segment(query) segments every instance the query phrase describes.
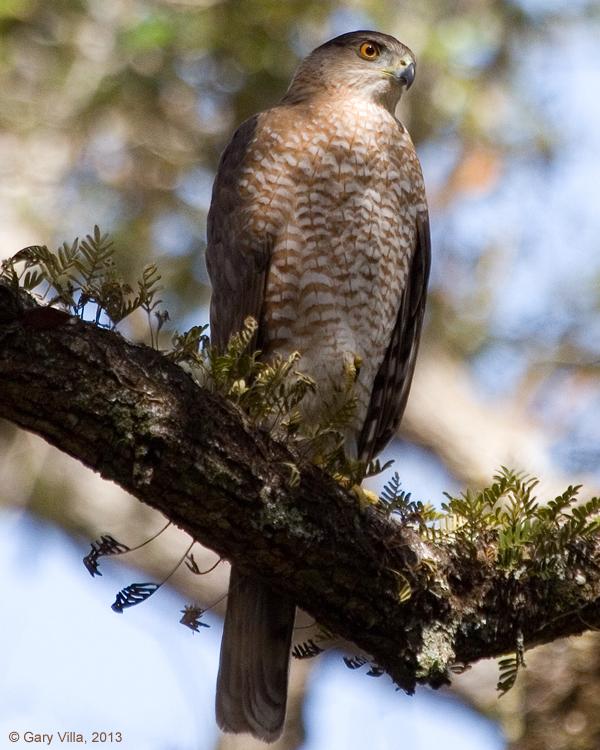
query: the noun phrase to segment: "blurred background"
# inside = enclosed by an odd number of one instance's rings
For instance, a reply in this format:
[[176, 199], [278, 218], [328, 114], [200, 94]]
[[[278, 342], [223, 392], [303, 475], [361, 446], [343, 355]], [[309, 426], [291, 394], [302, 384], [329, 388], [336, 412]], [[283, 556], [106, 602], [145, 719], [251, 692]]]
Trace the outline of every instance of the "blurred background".
[[[443, 492], [486, 483], [501, 463], [539, 475], [543, 498], [581, 481], [588, 496], [600, 486], [599, 364], [600, 360], [600, 6], [584, 0], [431, 0], [425, 4], [401, 0], [110, 0], [0, 0], [0, 259], [36, 242], [54, 246], [90, 231], [95, 223], [113, 235], [123, 273], [133, 280], [147, 261], [157, 262], [163, 275], [163, 300], [171, 319], [162, 334], [165, 347], [173, 330], [206, 322], [209, 294], [203, 256], [211, 183], [221, 150], [241, 120], [279, 100], [300, 57], [330, 37], [356, 28], [374, 28], [396, 35], [418, 54], [417, 80], [399, 110], [417, 145], [428, 189], [433, 235], [433, 278], [422, 351], [401, 435], [387, 451], [408, 490], [425, 501], [440, 502]], [[102, 578], [91, 580], [80, 562], [92, 539], [105, 531], [133, 547], [163, 526], [163, 518], [35, 437], [0, 422], [0, 577], [4, 614], [0, 621], [0, 747], [9, 747], [8, 732], [121, 731], [125, 748], [251, 750], [252, 740], [220, 736], [212, 719], [221, 609], [206, 618], [211, 627], [193, 633], [178, 623], [184, 603], [212, 604], [226, 591], [226, 564], [202, 578], [180, 570], [151, 600], [117, 617], [109, 608], [117, 591], [132, 581], [162, 580], [186, 549], [188, 538], [172, 528], [138, 553], [104, 563]], [[277, 750], [393, 749], [530, 750], [597, 750], [600, 746], [600, 641], [596, 633], [533, 650], [514, 690], [497, 700], [495, 663], [480, 664], [456, 679], [453, 689], [404, 697], [388, 680], [346, 670], [339, 653], [293, 664], [290, 718]], [[217, 560], [212, 552], [195, 548], [195, 558], [204, 569]], [[138, 339], [145, 333], [132, 322], [123, 332]]]

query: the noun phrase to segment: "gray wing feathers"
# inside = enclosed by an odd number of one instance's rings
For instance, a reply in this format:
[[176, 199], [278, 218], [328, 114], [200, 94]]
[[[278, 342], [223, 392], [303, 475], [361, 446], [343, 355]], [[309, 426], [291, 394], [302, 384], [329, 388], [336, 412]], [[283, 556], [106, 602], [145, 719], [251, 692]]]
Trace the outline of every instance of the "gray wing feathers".
[[396, 322], [386, 354], [376, 376], [366, 417], [358, 442], [358, 456], [369, 461], [385, 447], [397, 430], [407, 401], [415, 365], [424, 313], [431, 258], [430, 236], [428, 215], [424, 214], [417, 219], [417, 240], [401, 301]]
[[272, 742], [280, 735], [285, 716], [290, 650], [295, 612], [295, 604], [286, 597], [274, 592], [256, 578], [247, 576], [232, 568], [226, 618], [221, 648], [216, 704], [217, 723], [226, 732], [250, 732], [264, 741]]

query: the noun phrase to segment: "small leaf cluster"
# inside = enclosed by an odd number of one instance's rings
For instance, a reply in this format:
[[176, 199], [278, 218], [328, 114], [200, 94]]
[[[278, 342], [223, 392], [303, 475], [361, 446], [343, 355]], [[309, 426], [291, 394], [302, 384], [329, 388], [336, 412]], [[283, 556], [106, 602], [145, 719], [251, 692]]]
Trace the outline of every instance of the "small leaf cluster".
[[476, 555], [482, 544], [495, 548], [495, 565], [508, 571], [526, 570], [530, 574], [546, 577], [564, 574], [580, 561], [585, 552], [586, 545], [590, 543], [600, 530], [600, 498], [595, 497], [578, 504], [579, 486], [569, 486], [562, 494], [546, 503], [540, 503], [533, 493], [539, 480], [502, 467], [491, 485], [479, 491], [468, 490], [457, 497], [447, 495], [448, 501], [441, 506], [445, 512], [446, 536], [462, 550]]
[[207, 328], [197, 326], [182, 334], [176, 334], [173, 341], [173, 350], [167, 355], [174, 361], [180, 363], [185, 362], [191, 365], [199, 382], [212, 391], [221, 394], [239, 407], [245, 413], [252, 423], [266, 425], [275, 433], [295, 434], [300, 424], [301, 418], [298, 406], [308, 393], [316, 393], [316, 385], [313, 379], [297, 371], [296, 367], [301, 355], [297, 351], [286, 357], [277, 357], [269, 361], [262, 361], [258, 350], [253, 347], [258, 327], [256, 320], [248, 316], [241, 331], [232, 335], [224, 351], [220, 352], [210, 345], [208, 336], [204, 332]]
[[502, 467], [494, 476], [492, 484], [478, 491], [468, 489], [457, 497], [446, 494], [447, 501], [442, 504], [442, 512], [437, 511], [431, 505], [412, 500], [410, 494], [403, 490], [397, 472], [386, 484], [379, 497], [381, 509], [388, 515], [397, 517], [399, 521], [416, 529], [428, 540], [451, 547], [475, 557], [484, 552], [489, 563], [507, 571], [525, 571], [546, 578], [568, 572], [585, 557], [585, 550], [600, 531], [600, 498], [594, 497], [584, 502], [579, 502], [580, 485], [570, 486], [560, 495], [544, 503], [538, 500], [534, 492], [539, 483], [536, 478]]
[[168, 314], [157, 309], [161, 302], [158, 298], [160, 277], [157, 267], [152, 263], [144, 268], [135, 290], [119, 276], [115, 260], [115, 248], [108, 235], [95, 226], [93, 232], [83, 239], [75, 238], [72, 243], [65, 243], [54, 252], [44, 245], [35, 245], [24, 248], [0, 265], [0, 278], [17, 288], [36, 293], [40, 300], [51, 306], [57, 306], [69, 313], [83, 319], [91, 319], [97, 324], [113, 329], [128, 316], [139, 309], [145, 312], [149, 319], [151, 344], [157, 346], [156, 335], [168, 318]]
[[[267, 428], [275, 437], [292, 443], [301, 459], [313, 461], [345, 486], [350, 487], [361, 482], [364, 478], [380, 472], [390, 464], [382, 467], [379, 461], [365, 462], [347, 458], [344, 449], [346, 432], [353, 422], [357, 405], [354, 389], [361, 362], [351, 362], [344, 367], [344, 379], [330, 401], [320, 397], [318, 387], [314, 379], [298, 370], [301, 355], [297, 352], [263, 361], [260, 350], [254, 349], [258, 326], [256, 320], [248, 316], [241, 331], [232, 335], [224, 351], [219, 351], [211, 345], [205, 327], [196, 326], [184, 333], [174, 335], [172, 351], [166, 355], [175, 362], [189, 364], [201, 385], [221, 394], [239, 407], [253, 424]], [[320, 404], [318, 423], [310, 423], [304, 419], [300, 406], [308, 398], [316, 398]], [[292, 469], [291, 483], [298, 474]]]
[[[570, 486], [560, 495], [545, 503], [540, 502], [534, 493], [539, 482], [536, 478], [501, 467], [488, 487], [478, 491], [468, 489], [456, 498], [448, 494], [441, 513], [429, 506], [415, 501], [402, 489], [398, 473], [387, 483], [380, 496], [380, 506], [388, 516], [394, 515], [404, 524], [412, 526], [426, 539], [444, 547], [458, 556], [469, 555], [496, 567], [515, 577], [526, 575], [542, 579], [574, 577], [589, 561], [600, 530], [600, 498], [595, 497], [580, 503], [578, 496], [581, 486]], [[515, 653], [500, 660], [497, 690], [503, 695], [514, 685], [520, 668], [525, 666], [523, 638], [521, 634], [517, 640]]]
[[403, 524], [417, 529], [424, 535], [430, 537], [432, 533], [432, 524], [443, 519], [444, 515], [435, 510], [433, 505], [412, 499], [411, 493], [405, 491], [402, 487], [399, 474], [395, 472], [391, 479], [386, 483], [379, 497], [380, 504], [386, 515], [395, 517]]
[[356, 355], [352, 361], [344, 361], [342, 382], [334, 391], [329, 400], [325, 398], [319, 398], [319, 420], [315, 423], [302, 425], [296, 443], [303, 452], [304, 457], [310, 459], [331, 476], [340, 484], [348, 489], [360, 485], [365, 478], [377, 475], [389, 467], [394, 461], [389, 461], [382, 465], [379, 459], [368, 461], [348, 457], [346, 445], [348, 434], [356, 424], [357, 398], [355, 392], [355, 386], [359, 375], [362, 362]]
[[316, 385], [313, 379], [297, 370], [300, 354], [294, 351], [286, 357], [278, 356], [266, 362], [260, 359], [261, 351], [253, 350], [252, 343], [259, 325], [253, 318], [247, 318], [242, 331], [232, 336], [224, 353], [220, 354], [211, 347], [208, 352], [209, 369], [208, 374], [214, 389], [226, 396], [240, 407], [254, 424], [266, 424], [274, 433], [296, 434], [301, 422], [299, 405], [307, 395], [316, 393]]

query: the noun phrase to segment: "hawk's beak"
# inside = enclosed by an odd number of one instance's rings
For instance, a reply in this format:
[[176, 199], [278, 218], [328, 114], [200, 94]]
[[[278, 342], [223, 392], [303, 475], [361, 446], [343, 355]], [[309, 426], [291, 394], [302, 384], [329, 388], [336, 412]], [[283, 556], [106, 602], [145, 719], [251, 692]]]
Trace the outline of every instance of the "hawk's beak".
[[398, 83], [405, 86], [408, 91], [413, 82], [415, 78], [415, 64], [411, 62], [408, 66], [394, 70], [393, 77], [396, 81]]

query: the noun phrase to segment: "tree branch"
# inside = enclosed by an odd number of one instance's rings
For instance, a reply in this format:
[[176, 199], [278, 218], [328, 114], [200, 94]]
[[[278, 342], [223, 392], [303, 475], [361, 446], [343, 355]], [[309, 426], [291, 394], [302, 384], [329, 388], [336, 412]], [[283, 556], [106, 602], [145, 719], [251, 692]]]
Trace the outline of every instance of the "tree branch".
[[[482, 556], [452, 554], [448, 547], [425, 542], [416, 532], [389, 519], [376, 506], [365, 507], [312, 464], [299, 466], [301, 480], [291, 488], [289, 463], [297, 463], [293, 453], [260, 430], [252, 428], [234, 407], [221, 398], [197, 386], [183, 370], [152, 349], [127, 343], [122, 337], [50, 308], [40, 308], [28, 297], [0, 283], [0, 416], [36, 433], [155, 508], [196, 539], [287, 593], [324, 625], [365, 650], [403, 688], [411, 692], [418, 681], [436, 686], [446, 682], [449, 666], [513, 651], [521, 636], [526, 647], [600, 626], [600, 544], [596, 543], [591, 568], [548, 580], [510, 574], [495, 568]], [[399, 595], [407, 579], [413, 595], [404, 603]]]

